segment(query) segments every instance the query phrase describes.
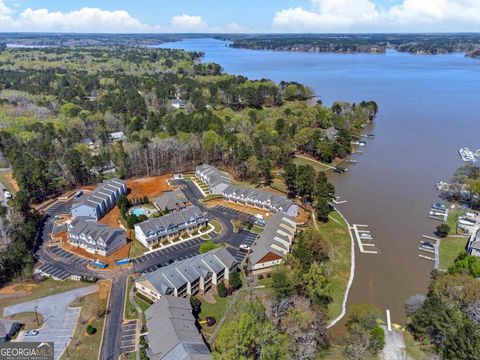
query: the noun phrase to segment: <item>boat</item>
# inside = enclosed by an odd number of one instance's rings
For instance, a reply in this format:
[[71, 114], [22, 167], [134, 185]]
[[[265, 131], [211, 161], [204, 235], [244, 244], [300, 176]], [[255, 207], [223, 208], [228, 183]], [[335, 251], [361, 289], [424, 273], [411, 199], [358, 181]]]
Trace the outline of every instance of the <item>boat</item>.
[[459, 149], [459, 154], [463, 161], [466, 162], [476, 162], [476, 157], [472, 150], [466, 147]]
[[357, 160], [349, 159], [347, 160], [346, 161], [346, 162], [352, 164], [356, 164], [358, 161]]

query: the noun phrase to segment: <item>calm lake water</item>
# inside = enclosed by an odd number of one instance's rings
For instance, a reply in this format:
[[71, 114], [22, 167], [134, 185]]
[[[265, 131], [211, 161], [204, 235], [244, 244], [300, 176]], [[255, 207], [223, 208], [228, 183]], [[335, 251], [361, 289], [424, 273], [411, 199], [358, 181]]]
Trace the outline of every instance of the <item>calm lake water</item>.
[[204, 61], [219, 63], [227, 73], [244, 75], [252, 79], [269, 78], [278, 82], [282, 80], [301, 82], [312, 87], [324, 103], [329, 105], [336, 100], [356, 102], [363, 100], [376, 100], [380, 110], [376, 121], [370, 132], [376, 133], [376, 139], [369, 139], [363, 155], [354, 156], [359, 162], [345, 175], [330, 174], [341, 199], [349, 202], [338, 206], [352, 224], [368, 224], [380, 254], [360, 254], [356, 246], [356, 273], [348, 304], [371, 303], [384, 310], [390, 308], [393, 322], [404, 322], [403, 304], [410, 295], [425, 292], [434, 263], [417, 257], [422, 253], [418, 249], [422, 234], [431, 235], [438, 222], [428, 219], [428, 210], [438, 195], [433, 186], [437, 181], [447, 179], [462, 163], [457, 152], [460, 147], [480, 148], [480, 60], [467, 58], [460, 54], [427, 56], [412, 55], [391, 51], [381, 55], [357, 54], [337, 54], [259, 51], [225, 47], [225, 42], [209, 39], [187, 39], [181, 42], [165, 44], [160, 46], [205, 52]]

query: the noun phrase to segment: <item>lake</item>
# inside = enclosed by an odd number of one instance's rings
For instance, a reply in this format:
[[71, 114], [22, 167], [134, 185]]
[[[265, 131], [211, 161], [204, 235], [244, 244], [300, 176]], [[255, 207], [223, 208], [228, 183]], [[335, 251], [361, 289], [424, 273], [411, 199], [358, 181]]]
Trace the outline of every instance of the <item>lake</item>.
[[375, 139], [368, 139], [363, 155], [354, 155], [359, 164], [350, 166], [348, 173], [341, 175], [329, 175], [337, 190], [337, 195], [348, 202], [338, 206], [351, 224], [368, 224], [379, 254], [360, 254], [356, 247], [356, 273], [348, 304], [371, 303], [383, 309], [390, 309], [393, 322], [402, 323], [405, 319], [403, 304], [410, 295], [426, 291], [433, 262], [420, 258], [419, 243], [423, 234], [430, 236], [439, 222], [428, 219], [428, 211], [438, 194], [434, 187], [436, 181], [448, 179], [456, 168], [462, 165], [458, 152], [460, 147], [480, 148], [480, 59], [465, 58], [462, 54], [438, 55], [413, 55], [391, 51], [384, 54], [343, 54], [264, 51], [229, 48], [221, 41], [210, 39], [186, 39], [179, 42], [160, 45], [165, 47], [205, 52], [203, 61], [219, 63], [227, 73], [244, 75], [252, 79], [269, 78], [275, 81], [296, 81], [310, 86], [324, 103], [329, 105], [336, 100], [359, 102], [363, 100], [375, 100], [379, 106], [379, 114], [370, 132], [375, 132]]

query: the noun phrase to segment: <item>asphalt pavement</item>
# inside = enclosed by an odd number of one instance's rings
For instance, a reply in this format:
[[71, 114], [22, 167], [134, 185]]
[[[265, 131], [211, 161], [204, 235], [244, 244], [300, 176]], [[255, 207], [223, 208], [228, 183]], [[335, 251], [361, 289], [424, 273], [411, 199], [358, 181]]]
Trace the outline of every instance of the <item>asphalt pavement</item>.
[[39, 330], [39, 334], [35, 336], [24, 336], [23, 331], [16, 341], [27, 342], [33, 341], [38, 342], [54, 342], [54, 359], [57, 360], [65, 350], [75, 330], [80, 312], [80, 308], [69, 308], [70, 304], [76, 299], [97, 292], [97, 285], [85, 287], [54, 295], [19, 304], [6, 307], [3, 311], [3, 316], [11, 316], [18, 313], [35, 311], [36, 306], [38, 311], [43, 317], [44, 321]]

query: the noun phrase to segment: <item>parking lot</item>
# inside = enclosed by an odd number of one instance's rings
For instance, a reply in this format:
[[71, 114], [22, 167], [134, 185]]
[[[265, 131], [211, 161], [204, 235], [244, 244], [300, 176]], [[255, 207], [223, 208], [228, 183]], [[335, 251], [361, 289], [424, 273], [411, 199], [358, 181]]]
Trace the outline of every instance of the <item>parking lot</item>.
[[71, 209], [71, 205], [67, 206], [65, 206], [66, 202], [64, 201], [57, 201], [45, 211], [46, 214], [51, 215], [60, 213], [61, 214], [69, 214]]
[[97, 291], [97, 286], [94, 285], [50, 296], [24, 303], [13, 305], [5, 308], [3, 312], [3, 316], [10, 316], [19, 313], [34, 311], [35, 307], [43, 317], [44, 321], [39, 330], [39, 334], [35, 336], [24, 336], [22, 332], [17, 339], [21, 342], [54, 342], [54, 359], [58, 360], [65, 349], [74, 333], [81, 308], [70, 308], [69, 305], [76, 299], [93, 293]]
[[136, 350], [136, 338], [137, 324], [137, 320], [133, 320], [122, 325], [121, 338], [121, 352], [124, 353], [132, 352]]
[[247, 222], [253, 223], [257, 220], [254, 216], [244, 212], [235, 209], [220, 205], [216, 205], [214, 208], [225, 213], [226, 213], [231, 216]]
[[[245, 236], [242, 243], [250, 247], [251, 247], [257, 236], [258, 235], [253, 233], [249, 232], [248, 231], [248, 235]], [[246, 256], [247, 256], [248, 252], [243, 250], [238, 249], [234, 256], [234, 257], [239, 264], [242, 263]]]
[[57, 280], [65, 280], [71, 276], [72, 274], [60, 268], [55, 265], [47, 263], [44, 263], [44, 264], [37, 268], [37, 272], [39, 272], [46, 276], [49, 276]]
[[54, 247], [50, 247], [50, 251], [57, 256], [59, 256], [69, 260], [69, 261], [77, 264], [82, 266], [86, 266], [91, 260], [74, 254], [70, 252], [64, 250], [58, 246], [52, 246]]

